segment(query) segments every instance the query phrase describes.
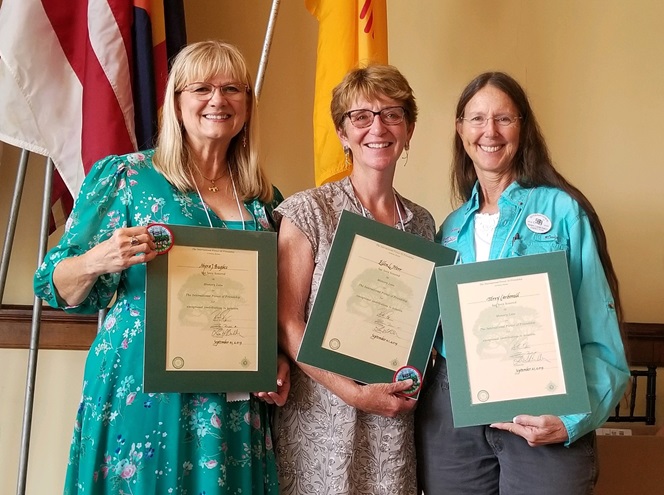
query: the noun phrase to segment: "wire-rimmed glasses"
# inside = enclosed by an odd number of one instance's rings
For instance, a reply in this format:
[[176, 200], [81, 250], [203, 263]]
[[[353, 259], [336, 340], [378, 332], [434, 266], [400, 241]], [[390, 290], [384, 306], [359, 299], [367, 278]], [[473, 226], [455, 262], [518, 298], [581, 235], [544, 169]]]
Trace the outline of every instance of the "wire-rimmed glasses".
[[230, 100], [239, 100], [245, 94], [249, 93], [250, 89], [247, 85], [240, 83], [229, 83], [220, 85], [216, 85], [205, 82], [193, 82], [186, 85], [185, 86], [182, 91], [186, 91], [193, 95], [196, 99], [206, 101], [212, 98], [216, 90], [219, 90], [222, 96]]
[[488, 117], [483, 115], [477, 115], [469, 118], [459, 117], [458, 120], [467, 122], [470, 126], [475, 127], [485, 127], [489, 120], [493, 120], [498, 126], [506, 127], [516, 123], [522, 116], [500, 115], [492, 117]]

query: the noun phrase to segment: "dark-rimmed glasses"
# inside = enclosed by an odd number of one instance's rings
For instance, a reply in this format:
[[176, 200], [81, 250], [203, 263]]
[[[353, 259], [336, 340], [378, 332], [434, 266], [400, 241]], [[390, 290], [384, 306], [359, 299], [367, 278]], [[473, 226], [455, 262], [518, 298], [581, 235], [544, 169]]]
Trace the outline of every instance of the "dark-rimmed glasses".
[[243, 95], [249, 93], [249, 88], [247, 85], [240, 83], [230, 83], [219, 85], [214, 85], [210, 83], [202, 82], [194, 82], [186, 85], [182, 91], [186, 91], [192, 94], [196, 99], [205, 101], [209, 100], [213, 97], [216, 90], [219, 90], [222, 96], [230, 100], [237, 100], [241, 99]]
[[506, 127], [511, 125], [517, 122], [522, 117], [520, 116], [501, 115], [492, 117], [487, 117], [482, 115], [478, 115], [469, 118], [459, 117], [458, 120], [468, 122], [470, 126], [475, 127], [485, 127], [489, 120], [493, 120], [498, 126]]
[[403, 122], [405, 115], [405, 109], [400, 106], [394, 106], [385, 108], [379, 111], [374, 111], [367, 109], [358, 109], [349, 111], [344, 114], [350, 121], [353, 126], [357, 128], [366, 128], [371, 126], [374, 122], [375, 116], [379, 115], [381, 122], [385, 125], [390, 126], [397, 125]]

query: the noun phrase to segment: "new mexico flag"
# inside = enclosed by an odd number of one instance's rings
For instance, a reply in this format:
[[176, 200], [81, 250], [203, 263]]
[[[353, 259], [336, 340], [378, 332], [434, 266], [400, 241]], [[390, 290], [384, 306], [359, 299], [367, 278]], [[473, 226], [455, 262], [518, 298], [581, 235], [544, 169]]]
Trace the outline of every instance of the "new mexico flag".
[[305, 0], [306, 7], [319, 21], [315, 91], [313, 119], [315, 180], [317, 186], [327, 182], [337, 180], [351, 172], [344, 167], [343, 150], [336, 134], [330, 114], [331, 91], [350, 69], [372, 63], [388, 63], [386, 0]]

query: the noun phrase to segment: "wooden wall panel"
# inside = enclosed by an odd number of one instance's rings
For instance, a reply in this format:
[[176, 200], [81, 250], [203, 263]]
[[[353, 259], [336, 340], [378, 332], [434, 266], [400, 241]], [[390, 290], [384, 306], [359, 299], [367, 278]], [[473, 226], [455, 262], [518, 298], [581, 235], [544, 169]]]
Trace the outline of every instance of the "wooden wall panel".
[[[87, 350], [96, 336], [97, 322], [97, 315], [72, 315], [59, 310], [46, 307], [42, 312], [39, 346], [40, 349]], [[664, 367], [664, 324], [658, 323], [636, 323], [630, 322], [625, 324], [628, 341], [630, 364], [634, 366], [653, 366]], [[0, 309], [0, 348], [29, 348], [30, 334], [32, 318], [32, 308], [28, 306], [5, 306]]]
[[[89, 348], [96, 335], [98, 315], [72, 315], [60, 310], [45, 307], [42, 311], [39, 337], [39, 349], [84, 350]], [[0, 348], [29, 348], [33, 312], [31, 306], [15, 306], [7, 305], [0, 308]]]

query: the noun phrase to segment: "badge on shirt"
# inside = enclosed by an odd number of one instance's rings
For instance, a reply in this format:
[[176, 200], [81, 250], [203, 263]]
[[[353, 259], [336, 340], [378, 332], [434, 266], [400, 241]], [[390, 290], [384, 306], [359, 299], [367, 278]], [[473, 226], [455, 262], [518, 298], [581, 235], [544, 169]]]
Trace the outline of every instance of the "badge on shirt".
[[547, 232], [551, 229], [552, 225], [551, 221], [546, 215], [538, 213], [533, 213], [528, 216], [525, 221], [526, 225], [531, 231], [535, 233], [542, 234]]

